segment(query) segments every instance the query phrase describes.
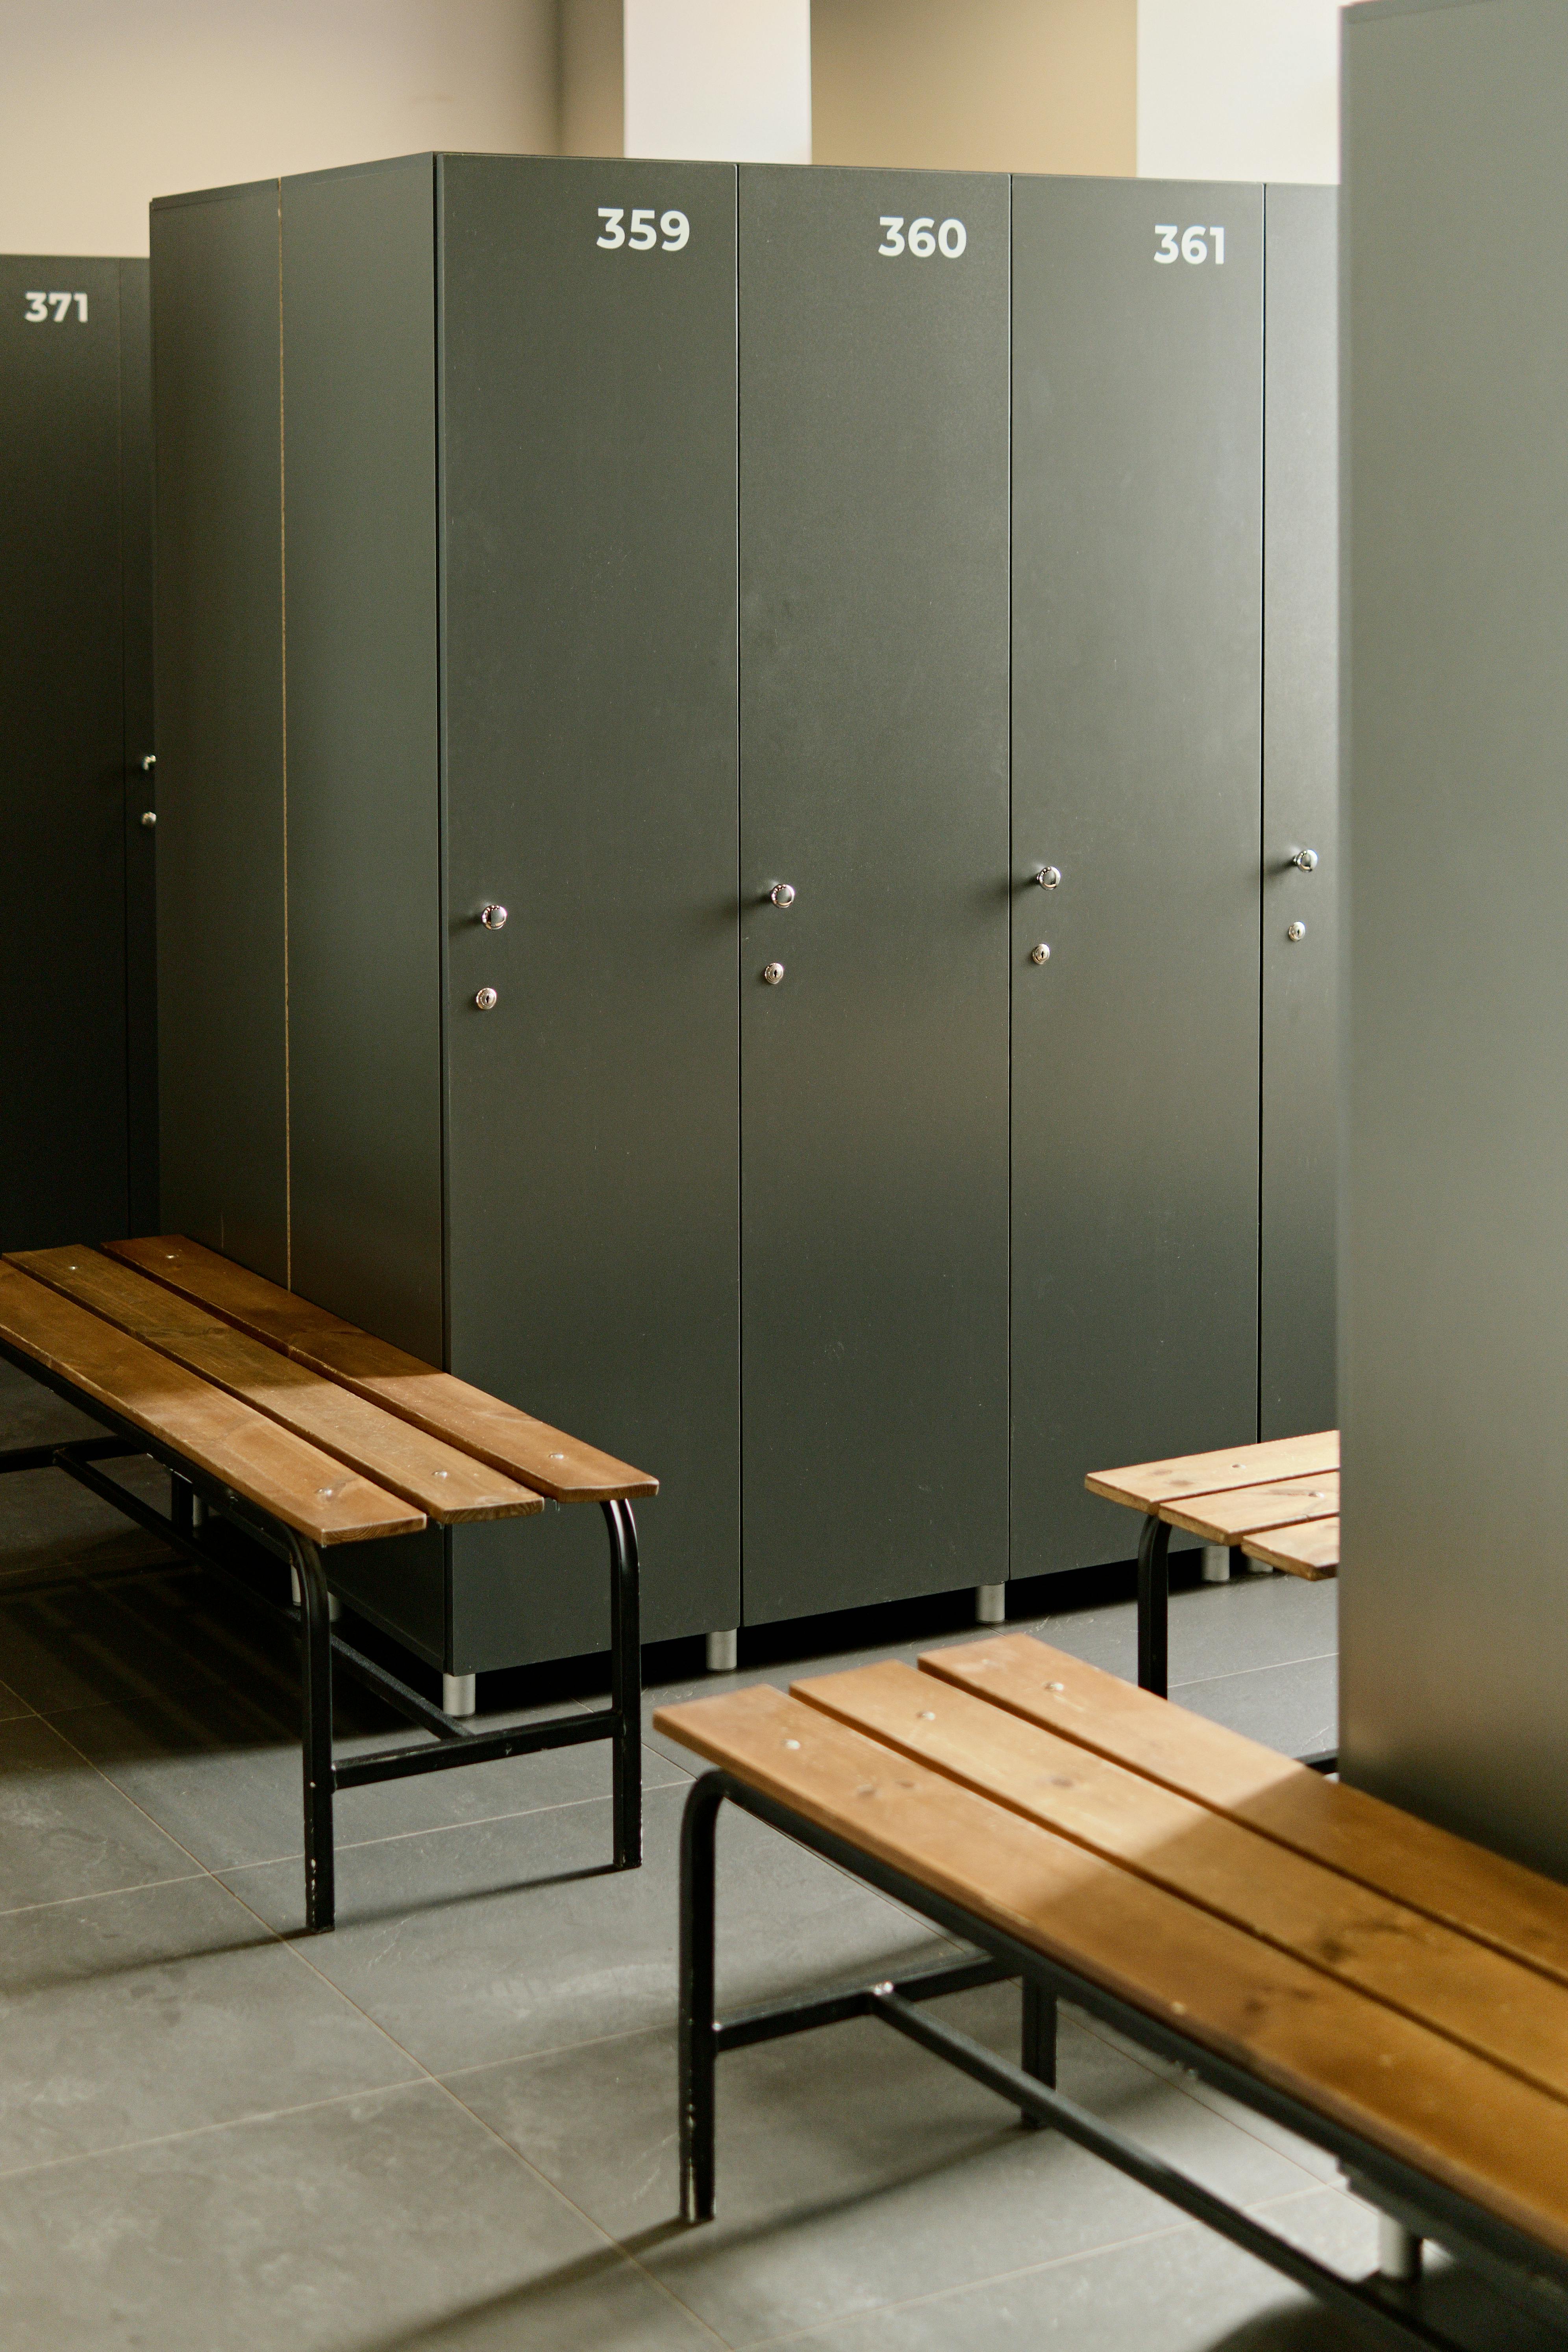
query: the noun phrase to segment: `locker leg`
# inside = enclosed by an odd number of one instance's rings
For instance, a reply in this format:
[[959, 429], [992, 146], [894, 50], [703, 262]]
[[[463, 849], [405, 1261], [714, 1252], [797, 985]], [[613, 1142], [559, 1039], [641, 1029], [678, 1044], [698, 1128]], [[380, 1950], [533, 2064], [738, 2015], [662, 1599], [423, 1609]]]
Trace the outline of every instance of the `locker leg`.
[[1392, 2217], [1380, 2213], [1378, 2220], [1378, 2275], [1384, 2280], [1405, 2284], [1413, 2282], [1421, 2275], [1423, 2239]]
[[1005, 1622], [1005, 1583], [998, 1582], [980, 1585], [975, 1588], [976, 1622], [982, 1625], [1000, 1624]]
[[[335, 1623], [341, 1618], [342, 1608], [341, 1598], [336, 1594], [329, 1591], [327, 1598], [327, 1611], [329, 1622]], [[298, 1570], [290, 1566], [290, 1599], [295, 1609], [300, 1607], [300, 1590]]]
[[450, 1717], [470, 1717], [477, 1712], [477, 1675], [452, 1675], [443, 1672], [442, 1710]]
[[1202, 1559], [1202, 1576], [1205, 1582], [1220, 1583], [1228, 1581], [1231, 1573], [1232, 1553], [1228, 1547], [1218, 1545], [1204, 1545]]
[[710, 1673], [735, 1672], [738, 1665], [738, 1628], [709, 1632], [706, 1640], [706, 1666]]

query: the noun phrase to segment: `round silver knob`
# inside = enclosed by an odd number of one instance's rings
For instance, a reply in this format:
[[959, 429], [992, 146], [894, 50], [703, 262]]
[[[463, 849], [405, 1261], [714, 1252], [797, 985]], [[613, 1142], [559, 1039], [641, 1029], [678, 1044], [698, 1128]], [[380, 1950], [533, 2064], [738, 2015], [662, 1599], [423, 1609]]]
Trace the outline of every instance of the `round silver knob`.
[[796, 894], [794, 887], [785, 882], [781, 882], [773, 887], [769, 894], [770, 898], [774, 905], [782, 908], [786, 908], [795, 903]]
[[498, 992], [493, 986], [487, 986], [479, 989], [475, 995], [474, 1001], [476, 1007], [481, 1011], [487, 1012], [494, 1008], [498, 1002]]
[[155, 811], [149, 810], [143, 812], [140, 820], [142, 826], [149, 829], [154, 828], [157, 821]]
[[1037, 944], [1030, 951], [1030, 961], [1037, 966], [1042, 966], [1049, 961], [1052, 952], [1048, 944], [1042, 942]]
[[497, 931], [505, 927], [508, 918], [508, 910], [504, 906], [492, 903], [485, 906], [481, 912], [480, 920], [487, 929]]
[[1298, 943], [1307, 936], [1307, 928], [1303, 921], [1292, 921], [1288, 927], [1286, 936], [1290, 943]]
[[1294, 867], [1309, 873], [1314, 871], [1320, 863], [1318, 852], [1303, 846], [1295, 851], [1289, 862]]
[[1038, 871], [1035, 878], [1040, 887], [1048, 889], [1054, 889], [1059, 886], [1062, 878], [1060, 870], [1052, 865], [1046, 865]]
[[763, 969], [762, 975], [763, 982], [771, 986], [777, 986], [782, 981], [784, 975], [784, 968], [781, 962], [770, 961]]

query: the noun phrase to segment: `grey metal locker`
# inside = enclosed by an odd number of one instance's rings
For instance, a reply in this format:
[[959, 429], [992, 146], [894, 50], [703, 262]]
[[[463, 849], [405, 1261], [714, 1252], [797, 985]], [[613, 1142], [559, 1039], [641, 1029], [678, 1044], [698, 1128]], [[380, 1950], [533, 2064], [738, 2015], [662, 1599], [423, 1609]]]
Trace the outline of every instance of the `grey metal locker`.
[[993, 176], [741, 167], [742, 1350], [745, 1621], [753, 1622], [1003, 1579], [1006, 1573], [1007, 1210], [1007, 182]]
[[1265, 333], [1261, 1188], [1260, 1192], [1259, 1437], [1268, 1439], [1335, 1425], [1335, 1205], [1338, 1127], [1336, 1016], [1338, 869], [1338, 191], [1331, 187], [1269, 185], [1265, 192]]
[[[161, 497], [173, 531], [165, 721], [165, 1127], [171, 1221], [426, 1357], [654, 1469], [662, 1486], [642, 1525], [646, 1637], [698, 1632], [739, 1619], [737, 1293], [735, 172], [725, 165], [422, 156], [155, 207]], [[367, 1613], [454, 1675], [595, 1649], [605, 1641], [602, 1528], [554, 1511], [543, 1522], [466, 1528], [337, 1563], [334, 1580]], [[255, 1070], [263, 1142], [216, 1133], [234, 1106], [197, 1100], [198, 1074], [216, 1064]], [[251, 875], [245, 926], [226, 937], [215, 913]], [[206, 958], [237, 1009], [196, 1001]], [[204, 499], [222, 506], [222, 524], [195, 543]]]
[[1126, 1515], [1083, 1494], [1088, 1469], [1252, 1439], [1257, 1423], [1258, 1325], [1263, 205], [1261, 190], [1240, 185], [1016, 178], [1014, 184], [1013, 698], [1013, 1574], [1030, 1575], [1126, 1556]]
[[0, 1038], [0, 1101], [5, 1105], [7, 1148], [0, 1162], [0, 1244], [30, 1247], [124, 1234], [132, 1215], [132, 1153], [136, 1149], [137, 1205], [146, 1202], [147, 933], [153, 854], [152, 829], [141, 826], [143, 776], [130, 763], [152, 749], [145, 617], [151, 581], [146, 472], [145, 265], [107, 258], [0, 257], [0, 567], [7, 617], [0, 640], [0, 722], [6, 744], [6, 854], [0, 877], [0, 936], [6, 1014]]

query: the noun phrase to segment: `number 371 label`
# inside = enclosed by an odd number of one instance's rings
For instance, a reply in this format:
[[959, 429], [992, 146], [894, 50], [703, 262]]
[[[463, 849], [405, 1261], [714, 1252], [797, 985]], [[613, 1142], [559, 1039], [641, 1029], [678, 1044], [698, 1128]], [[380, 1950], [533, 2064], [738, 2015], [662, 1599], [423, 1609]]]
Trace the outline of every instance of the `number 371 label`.
[[75, 305], [77, 322], [86, 324], [89, 317], [89, 299], [86, 291], [66, 292], [25, 291], [25, 320], [28, 323], [65, 323]]

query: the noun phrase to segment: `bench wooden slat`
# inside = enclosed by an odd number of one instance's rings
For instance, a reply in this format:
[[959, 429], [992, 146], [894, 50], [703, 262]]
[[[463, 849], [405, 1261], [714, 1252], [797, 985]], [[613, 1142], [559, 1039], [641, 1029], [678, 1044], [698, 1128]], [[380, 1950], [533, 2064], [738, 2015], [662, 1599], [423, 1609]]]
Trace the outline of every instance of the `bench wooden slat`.
[[1087, 1476], [1086, 1486], [1093, 1494], [1148, 1512], [1166, 1501], [1338, 1470], [1340, 1460], [1340, 1432], [1330, 1431], [1097, 1472]]
[[183, 1236], [171, 1235], [108, 1243], [106, 1250], [198, 1306], [386, 1411], [545, 1496], [563, 1502], [634, 1499], [657, 1494], [658, 1480], [386, 1343]]
[[1247, 1934], [777, 1691], [763, 1686], [658, 1710], [655, 1727], [934, 1890], [1300, 2098], [1554, 2247], [1568, 2252], [1568, 2106], [1364, 1994], [1271, 1948]]
[[1025, 1634], [922, 1654], [921, 1669], [981, 1696], [1210, 1808], [1568, 1984], [1568, 1888], [1358, 1790], [1330, 1780], [1290, 1759]]
[[1568, 1989], [1382, 1895], [964, 1690], [892, 1661], [792, 1684], [793, 1696], [894, 1748], [1362, 1990], [1568, 2101]]
[[1268, 1565], [1311, 1581], [1337, 1575], [1340, 1553], [1340, 1519], [1338, 1516], [1292, 1525], [1243, 1537], [1240, 1548], [1246, 1555]]
[[229, 1325], [116, 1260], [85, 1246], [7, 1254], [7, 1262], [222, 1388], [442, 1522], [465, 1523], [541, 1512], [543, 1501], [530, 1490]]
[[7, 1264], [0, 1264], [0, 1334], [31, 1360], [64, 1377], [140, 1430], [163, 1441], [223, 1484], [321, 1546], [417, 1531], [426, 1524], [425, 1515], [258, 1412]]
[[1286, 1481], [1279, 1481], [1159, 1505], [1159, 1516], [1173, 1525], [1196, 1534], [1212, 1543], [1237, 1544], [1246, 1536], [1273, 1528], [1338, 1516], [1340, 1501], [1339, 1473], [1332, 1470]]

